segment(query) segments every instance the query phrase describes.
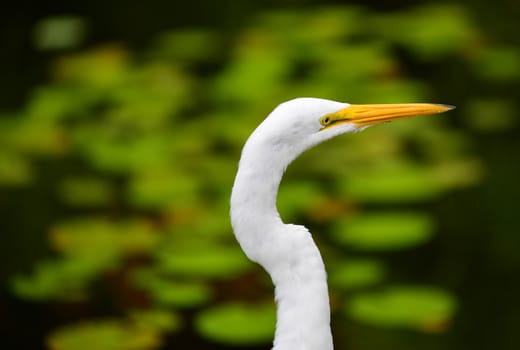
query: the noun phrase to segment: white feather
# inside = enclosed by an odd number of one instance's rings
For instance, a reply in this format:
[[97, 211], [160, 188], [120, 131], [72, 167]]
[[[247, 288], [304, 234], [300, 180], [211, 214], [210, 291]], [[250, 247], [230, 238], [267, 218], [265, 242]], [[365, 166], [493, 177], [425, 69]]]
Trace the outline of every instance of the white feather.
[[231, 197], [231, 214], [232, 224], [237, 240], [248, 257], [262, 266], [269, 274], [275, 286], [275, 297], [277, 305], [277, 322], [273, 350], [332, 350], [333, 346], [330, 324], [330, 311], [325, 268], [320, 253], [306, 227], [282, 223], [276, 208], [276, 199], [279, 185], [286, 167], [298, 156], [310, 147], [340, 134], [357, 131], [353, 124], [343, 124], [329, 129], [321, 130], [320, 117], [343, 109], [350, 104], [314, 98], [300, 98], [280, 104], [258, 127], [248, 139], [243, 149]]

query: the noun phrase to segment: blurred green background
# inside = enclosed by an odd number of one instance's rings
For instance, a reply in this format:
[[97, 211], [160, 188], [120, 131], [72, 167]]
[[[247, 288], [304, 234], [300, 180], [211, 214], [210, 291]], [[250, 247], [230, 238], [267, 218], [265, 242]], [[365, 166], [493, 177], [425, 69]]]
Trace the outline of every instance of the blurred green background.
[[20, 0], [4, 11], [0, 23], [0, 203], [1, 347], [7, 349], [99, 350], [190, 349], [269, 349], [274, 327], [273, 285], [262, 269], [246, 260], [232, 234], [228, 217], [228, 199], [242, 145], [258, 123], [280, 102], [299, 96], [313, 96], [355, 103], [429, 102], [455, 104], [458, 108], [448, 114], [393, 123], [335, 139], [304, 154], [289, 168], [280, 189], [279, 208], [285, 221], [306, 224], [322, 251], [329, 275], [335, 349], [361, 350], [400, 349], [520, 349], [520, 295], [519, 154], [520, 8], [516, 1], [339, 1], [284, 0], [280, 1], [133, 1], [35, 2]]

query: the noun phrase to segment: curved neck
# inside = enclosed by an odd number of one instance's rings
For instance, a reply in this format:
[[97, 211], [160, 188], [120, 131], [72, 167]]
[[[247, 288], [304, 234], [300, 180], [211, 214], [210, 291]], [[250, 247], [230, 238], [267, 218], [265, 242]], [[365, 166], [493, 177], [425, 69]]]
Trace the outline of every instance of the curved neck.
[[[231, 196], [231, 217], [235, 235], [243, 250], [250, 259], [260, 264], [269, 274], [275, 286], [277, 309], [277, 323], [273, 350], [333, 350], [330, 326], [330, 311], [325, 268], [320, 254], [309, 232], [303, 226], [287, 225], [282, 222], [276, 208], [276, 198], [279, 186], [286, 164], [278, 158], [262, 159], [258, 154], [270, 154], [267, 152], [252, 152], [245, 146]], [[255, 157], [249, 156], [254, 153]]]
[[273, 225], [282, 224], [276, 205], [277, 193], [282, 177], [284, 169], [271, 161], [267, 163], [259, 159], [252, 159], [242, 156], [231, 195], [231, 216], [232, 224], [240, 244], [243, 233], [244, 239], [251, 238], [254, 236], [250, 229], [260, 225], [271, 224]]

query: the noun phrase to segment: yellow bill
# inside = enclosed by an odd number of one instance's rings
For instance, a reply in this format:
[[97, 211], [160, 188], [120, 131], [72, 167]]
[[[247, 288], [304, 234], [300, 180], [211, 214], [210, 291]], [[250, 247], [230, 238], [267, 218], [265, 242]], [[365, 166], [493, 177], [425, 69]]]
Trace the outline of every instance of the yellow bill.
[[451, 110], [455, 108], [455, 106], [440, 104], [414, 103], [408, 104], [354, 104], [347, 107], [334, 113], [328, 114], [322, 117], [320, 121], [324, 129], [345, 123], [353, 123], [359, 127], [368, 126], [388, 122], [395, 120], [425, 115], [437, 114]]

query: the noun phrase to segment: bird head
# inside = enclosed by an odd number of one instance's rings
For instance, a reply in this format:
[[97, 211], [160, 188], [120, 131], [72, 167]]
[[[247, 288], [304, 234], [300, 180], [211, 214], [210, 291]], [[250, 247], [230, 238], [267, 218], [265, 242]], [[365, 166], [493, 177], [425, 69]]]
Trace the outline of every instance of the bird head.
[[410, 104], [351, 104], [316, 98], [298, 98], [280, 104], [262, 123], [253, 134], [251, 139], [261, 143], [265, 146], [269, 145], [279, 152], [287, 152], [296, 156], [307, 149], [326, 140], [342, 134], [360, 131], [370, 126], [410, 117], [441, 113], [455, 108], [454, 106], [439, 104], [416, 103]]

